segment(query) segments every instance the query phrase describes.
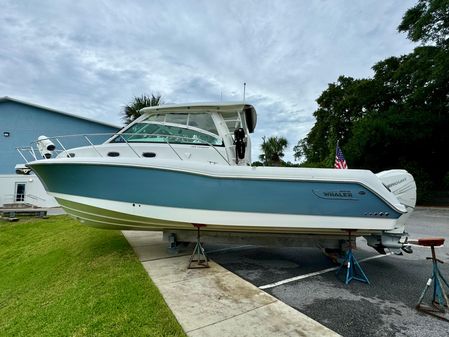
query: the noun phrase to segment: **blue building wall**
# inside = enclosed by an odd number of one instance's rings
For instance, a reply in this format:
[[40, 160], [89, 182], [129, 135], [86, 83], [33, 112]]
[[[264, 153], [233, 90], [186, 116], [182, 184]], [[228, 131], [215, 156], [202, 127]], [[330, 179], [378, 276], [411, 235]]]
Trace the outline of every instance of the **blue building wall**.
[[[16, 147], [29, 146], [31, 142], [36, 141], [39, 136], [44, 135], [48, 137], [64, 135], [102, 133], [115, 133], [119, 128], [67, 115], [48, 109], [6, 99], [0, 100], [0, 174], [6, 174], [15, 173], [14, 166], [19, 163], [24, 163], [24, 161], [17, 152]], [[80, 137], [62, 138], [64, 146], [69, 148], [88, 145], [87, 141]], [[105, 136], [98, 136], [94, 137], [89, 137], [94, 144], [98, 144], [110, 137]], [[5, 131], [9, 133], [9, 137], [4, 136]], [[60, 144], [55, 143], [58, 149]]]

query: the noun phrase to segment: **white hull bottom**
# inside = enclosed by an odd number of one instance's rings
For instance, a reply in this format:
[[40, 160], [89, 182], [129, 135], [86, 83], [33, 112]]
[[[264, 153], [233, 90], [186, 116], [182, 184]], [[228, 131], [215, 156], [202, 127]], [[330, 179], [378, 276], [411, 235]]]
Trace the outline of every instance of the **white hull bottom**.
[[347, 235], [346, 229], [357, 230], [358, 235], [374, 234], [395, 229], [398, 220], [388, 219], [353, 217], [340, 217], [301, 215], [215, 211], [192, 209], [185, 209], [137, 204], [85, 197], [56, 193], [50, 193], [57, 200], [67, 213], [78, 219], [82, 223], [96, 228], [127, 230], [157, 230], [194, 229], [193, 224], [207, 224], [206, 230], [235, 232], [290, 233], [297, 233], [337, 235]]

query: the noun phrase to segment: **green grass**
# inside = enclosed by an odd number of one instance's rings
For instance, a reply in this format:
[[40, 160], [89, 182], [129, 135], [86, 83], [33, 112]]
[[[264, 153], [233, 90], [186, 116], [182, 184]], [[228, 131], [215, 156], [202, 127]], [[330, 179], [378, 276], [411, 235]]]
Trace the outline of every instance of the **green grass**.
[[149, 278], [127, 242], [120, 232], [94, 229], [84, 226], [65, 216], [58, 216], [40, 220], [22, 220], [16, 223], [0, 222], [0, 336], [175, 336], [186, 336], [164, 301], [158, 290]]

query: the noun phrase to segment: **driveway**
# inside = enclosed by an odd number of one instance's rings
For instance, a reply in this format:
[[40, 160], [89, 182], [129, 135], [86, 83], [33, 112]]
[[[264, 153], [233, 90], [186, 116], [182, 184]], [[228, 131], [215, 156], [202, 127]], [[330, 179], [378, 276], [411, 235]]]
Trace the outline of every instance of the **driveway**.
[[[370, 285], [354, 281], [347, 285], [337, 278], [334, 271], [335, 265], [316, 248], [276, 248], [253, 246], [206, 246], [212, 259], [227, 269], [266, 291], [287, 304], [344, 336], [435, 336], [448, 337], [449, 323], [416, 311], [415, 305], [432, 271], [431, 262], [425, 259], [430, 253], [430, 248], [414, 247], [414, 253], [401, 255], [378, 255], [376, 251], [366, 245], [364, 238], [358, 240], [358, 248], [354, 253], [371, 282]], [[439, 266], [448, 281], [449, 278], [449, 209], [429, 208], [419, 208], [412, 214], [407, 228], [412, 238], [443, 236], [446, 240], [446, 246], [437, 250], [437, 256], [447, 263]]]

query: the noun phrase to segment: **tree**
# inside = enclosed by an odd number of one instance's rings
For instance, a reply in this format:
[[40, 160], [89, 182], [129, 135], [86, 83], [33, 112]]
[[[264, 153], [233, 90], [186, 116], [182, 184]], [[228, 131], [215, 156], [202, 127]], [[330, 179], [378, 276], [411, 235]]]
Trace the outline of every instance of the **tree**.
[[295, 158], [305, 157], [309, 163], [312, 162], [321, 167], [332, 167], [334, 160], [335, 147], [338, 140], [342, 147], [351, 136], [351, 128], [354, 123], [365, 116], [370, 111], [378, 109], [381, 104], [379, 94], [381, 87], [377, 82], [372, 79], [354, 79], [350, 77], [340, 76], [336, 82], [329, 84], [327, 89], [323, 92], [317, 100], [319, 107], [314, 113], [316, 120], [315, 124], [305, 139], [299, 141], [294, 148], [295, 154]]
[[423, 177], [431, 177], [431, 182], [423, 182], [422, 186], [441, 186], [443, 178], [449, 170], [449, 159], [447, 155], [447, 149], [449, 145], [449, 136], [447, 131], [449, 127], [449, 51], [444, 48], [432, 46], [417, 47], [412, 53], [398, 58], [392, 57], [377, 63], [373, 68], [375, 72], [374, 80], [382, 83], [383, 106], [376, 111], [368, 114], [351, 128], [352, 136], [348, 141], [345, 149], [346, 159], [355, 167], [368, 168], [376, 171], [394, 167], [410, 168], [412, 174], [416, 173]]
[[151, 94], [151, 96], [148, 96], [144, 94], [139, 97], [135, 97], [130, 105], [126, 105], [123, 110], [123, 118], [126, 124], [128, 124], [132, 122], [140, 116], [140, 112], [139, 111], [143, 108], [153, 106], [157, 106], [162, 103], [161, 99], [161, 95], [157, 95]]
[[449, 157], [446, 152], [449, 146], [449, 74], [449, 0], [419, 0], [417, 5], [406, 12], [398, 29], [407, 33], [411, 40], [430, 44], [416, 47], [412, 53], [398, 57], [393, 56], [380, 61], [373, 66], [374, 76], [369, 79], [357, 79], [341, 76], [324, 91], [317, 100], [318, 108], [314, 113], [316, 123], [306, 137], [298, 142], [294, 149], [296, 158], [307, 158], [302, 166], [312, 167], [330, 166], [334, 160], [335, 144], [338, 139], [351, 168], [362, 168], [379, 171], [391, 168], [404, 168], [414, 175], [418, 188], [418, 199], [423, 199], [426, 190], [442, 187], [449, 172]]
[[297, 145], [293, 147], [294, 155], [294, 159], [297, 160], [301, 160], [302, 158], [306, 158], [307, 160], [307, 152], [311, 152], [310, 151], [307, 147], [308, 146], [308, 142], [307, 137], [306, 138], [299, 140]]
[[287, 147], [288, 143], [287, 139], [283, 137], [270, 137], [267, 139], [264, 135], [263, 139], [263, 143], [261, 145], [261, 149], [262, 153], [258, 158], [263, 162], [265, 166], [281, 166], [283, 162], [282, 159], [284, 156], [284, 152]]
[[419, 0], [417, 4], [406, 12], [402, 19], [401, 23], [398, 28], [398, 31], [402, 32], [406, 32], [409, 39], [415, 42], [433, 42], [438, 46], [448, 46], [449, 38], [449, 0]]

